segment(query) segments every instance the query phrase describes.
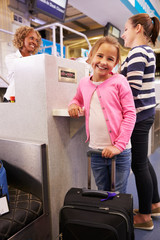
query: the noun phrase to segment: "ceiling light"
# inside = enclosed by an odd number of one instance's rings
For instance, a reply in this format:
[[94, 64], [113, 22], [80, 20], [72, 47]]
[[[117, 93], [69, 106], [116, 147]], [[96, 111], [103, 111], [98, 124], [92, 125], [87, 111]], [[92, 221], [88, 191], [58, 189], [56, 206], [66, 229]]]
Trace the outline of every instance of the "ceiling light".
[[46, 22], [42, 20], [35, 17], [34, 16], [31, 20], [36, 23], [41, 25], [46, 24]]

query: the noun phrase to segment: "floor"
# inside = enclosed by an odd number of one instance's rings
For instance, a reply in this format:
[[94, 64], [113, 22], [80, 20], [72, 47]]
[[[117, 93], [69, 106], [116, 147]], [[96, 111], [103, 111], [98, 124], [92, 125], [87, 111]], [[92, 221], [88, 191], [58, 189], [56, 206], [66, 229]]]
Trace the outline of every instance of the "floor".
[[[160, 238], [160, 217], [154, 218], [153, 217], [154, 225], [154, 229], [151, 231], [147, 231], [136, 229], [135, 230], [135, 240], [159, 240]], [[160, 148], [159, 148], [150, 156], [150, 160], [156, 172], [159, 186], [159, 193], [160, 191]], [[133, 197], [134, 208], [138, 208], [137, 193], [135, 185], [134, 176], [132, 172], [129, 178], [128, 187], [127, 192], [132, 193]]]

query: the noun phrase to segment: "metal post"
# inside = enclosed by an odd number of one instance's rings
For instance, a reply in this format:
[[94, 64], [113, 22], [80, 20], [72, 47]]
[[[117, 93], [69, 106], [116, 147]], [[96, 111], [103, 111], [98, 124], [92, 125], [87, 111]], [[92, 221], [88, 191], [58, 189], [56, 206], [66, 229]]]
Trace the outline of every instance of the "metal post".
[[57, 56], [56, 43], [56, 28], [53, 24], [52, 29], [53, 33], [52, 31], [53, 43], [52, 54], [55, 56]]
[[60, 26], [60, 42], [61, 54], [61, 58], [63, 58], [63, 28], [64, 27]]

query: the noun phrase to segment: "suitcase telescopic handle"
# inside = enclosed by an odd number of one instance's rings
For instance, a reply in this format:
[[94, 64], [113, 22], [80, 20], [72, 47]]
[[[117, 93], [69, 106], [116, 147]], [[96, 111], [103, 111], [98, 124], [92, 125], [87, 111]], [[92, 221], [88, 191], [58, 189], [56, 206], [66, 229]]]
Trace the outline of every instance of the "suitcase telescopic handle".
[[[91, 155], [93, 154], [97, 154], [101, 155], [102, 154], [102, 150], [100, 149], [90, 149], [87, 151], [88, 163], [88, 189], [91, 189]], [[114, 193], [115, 189], [116, 173], [116, 164], [115, 155], [112, 159], [111, 166], [111, 191], [113, 191]]]
[[87, 152], [87, 156], [90, 157], [91, 157], [92, 154], [102, 154], [102, 150], [100, 149], [89, 149]]

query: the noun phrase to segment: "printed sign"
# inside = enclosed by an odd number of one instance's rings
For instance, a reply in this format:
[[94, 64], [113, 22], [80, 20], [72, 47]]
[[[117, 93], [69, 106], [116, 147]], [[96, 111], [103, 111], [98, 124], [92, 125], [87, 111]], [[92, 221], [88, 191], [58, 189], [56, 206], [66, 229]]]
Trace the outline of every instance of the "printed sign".
[[36, 8], [40, 11], [45, 12], [43, 13], [48, 13], [49, 15], [54, 17], [60, 20], [64, 21], [66, 10], [67, 0], [37, 0], [36, 3]]
[[77, 83], [77, 75], [76, 71], [71, 69], [65, 68], [58, 67], [60, 68], [58, 68], [59, 72], [59, 76], [58, 81], [60, 82], [64, 82]]

